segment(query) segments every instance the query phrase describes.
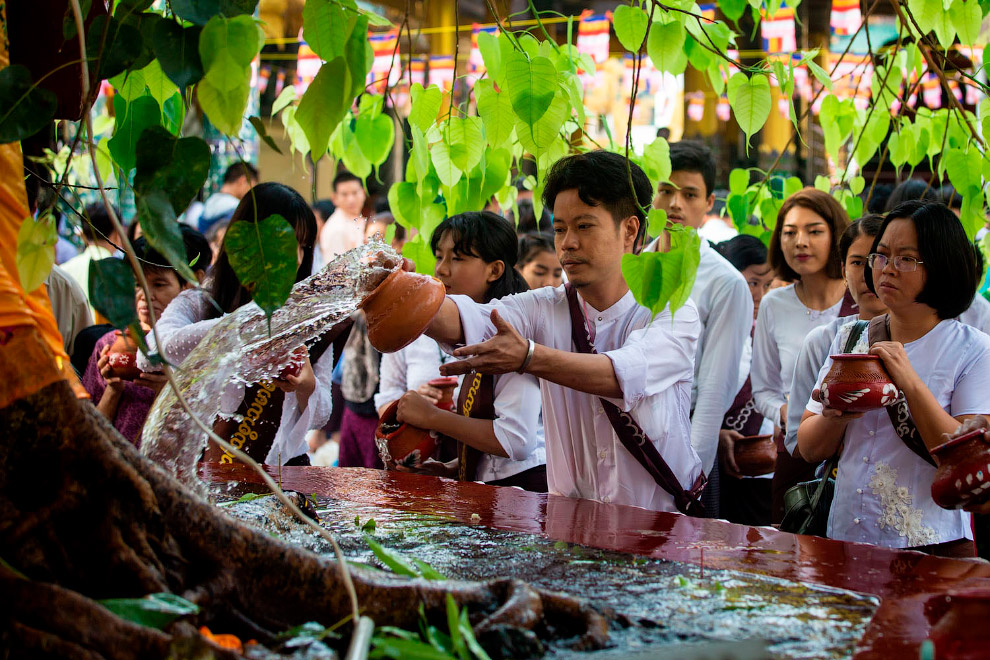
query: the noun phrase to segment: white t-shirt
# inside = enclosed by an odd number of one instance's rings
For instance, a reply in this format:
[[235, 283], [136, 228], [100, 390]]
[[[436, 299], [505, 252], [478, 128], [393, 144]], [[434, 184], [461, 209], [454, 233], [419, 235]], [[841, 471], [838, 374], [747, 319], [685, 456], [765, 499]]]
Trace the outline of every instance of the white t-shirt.
[[[609, 401], [631, 414], [659, 451], [684, 488], [690, 488], [701, 472], [701, 463], [690, 442], [690, 395], [697, 341], [701, 328], [696, 309], [690, 300], [672, 316], [668, 308], [652, 319], [650, 310], [637, 304], [631, 291], [606, 310], [597, 310], [586, 304], [587, 322], [593, 327], [595, 349], [611, 359], [623, 396]], [[677, 511], [672, 497], [660, 487], [635, 458], [627, 452], [615, 434], [598, 397], [540, 379], [546, 441], [549, 492], [570, 497], [625, 504], [659, 511]], [[489, 316], [492, 309], [498, 309], [501, 316], [525, 337], [552, 348], [573, 353], [570, 313], [563, 286], [543, 288], [503, 298], [482, 306], [463, 296], [449, 296], [458, 306], [466, 344], [474, 344], [491, 338], [496, 333]]]
[[[850, 421], [845, 430], [844, 447], [839, 462], [835, 493], [828, 521], [828, 536], [835, 539], [901, 548], [937, 544], [964, 538], [972, 539], [971, 514], [958, 510], [949, 511], [937, 506], [930, 497], [935, 468], [912, 452], [897, 435], [885, 409], [867, 412], [863, 417]], [[990, 337], [972, 327], [954, 320], [943, 320], [923, 337], [904, 345], [906, 355], [923, 382], [947, 412], [956, 417], [969, 414], [990, 414]], [[830, 353], [840, 353], [852, 324], [846, 324], [839, 331], [830, 347]], [[851, 352], [865, 353], [869, 346], [865, 332]], [[828, 358], [819, 372], [815, 387], [819, 387], [833, 362]], [[823, 405], [811, 400], [806, 409], [820, 415]]]
[[366, 225], [366, 219], [359, 217], [349, 217], [338, 207], [326, 221], [320, 233], [319, 240], [320, 253], [323, 263], [328, 263], [341, 254], [364, 244]]

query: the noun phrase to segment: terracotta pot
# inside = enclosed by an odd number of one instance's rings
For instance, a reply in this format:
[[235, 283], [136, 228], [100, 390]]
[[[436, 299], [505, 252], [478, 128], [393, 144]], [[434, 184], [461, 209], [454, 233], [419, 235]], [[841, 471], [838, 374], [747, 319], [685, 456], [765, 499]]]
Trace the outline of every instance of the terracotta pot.
[[736, 464], [741, 474], [747, 476], [758, 476], [768, 474], [774, 471], [776, 462], [777, 450], [772, 434], [743, 437], [736, 441], [733, 452]]
[[839, 354], [830, 356], [834, 363], [823, 381], [820, 393], [822, 403], [833, 409], [851, 412], [865, 412], [889, 405], [898, 398], [898, 390], [891, 380], [880, 358], [874, 355], [860, 354]]
[[990, 648], [990, 628], [986, 624], [990, 619], [990, 588], [983, 586], [972, 588], [955, 590], [932, 597], [925, 603], [925, 614], [932, 626], [929, 636], [935, 647], [935, 657], [939, 660], [981, 660], [988, 657], [988, 648]]
[[108, 361], [111, 368], [111, 375], [126, 380], [135, 380], [141, 373], [136, 364], [137, 345], [131, 338], [128, 332], [116, 331], [117, 337], [111, 346], [108, 355]]
[[423, 333], [440, 308], [445, 298], [445, 290], [443, 284], [435, 278], [402, 270], [397, 270], [389, 274], [381, 284], [364, 299], [360, 306], [366, 314], [369, 340], [374, 347], [381, 352], [395, 352], [408, 345]]
[[981, 428], [952, 439], [930, 451], [938, 464], [938, 466], [931, 488], [932, 497], [936, 504], [947, 509], [958, 509], [972, 503], [978, 503], [990, 498], [990, 444]]
[[429, 386], [442, 390], [442, 394], [440, 399], [436, 404], [437, 407], [448, 411], [452, 411], [456, 408], [453, 399], [453, 394], [458, 384], [458, 377], [442, 377], [428, 381]]
[[375, 433], [376, 444], [383, 462], [387, 466], [393, 463], [407, 467], [418, 467], [433, 454], [437, 446], [436, 433], [397, 421], [398, 400], [387, 407], [381, 418]]

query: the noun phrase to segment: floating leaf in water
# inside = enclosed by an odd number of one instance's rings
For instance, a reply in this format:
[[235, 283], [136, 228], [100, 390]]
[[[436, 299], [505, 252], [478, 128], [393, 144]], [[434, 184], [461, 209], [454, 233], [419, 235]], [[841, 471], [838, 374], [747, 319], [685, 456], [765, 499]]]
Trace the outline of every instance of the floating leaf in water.
[[249, 291], [255, 301], [268, 317], [286, 301], [295, 281], [298, 245], [293, 227], [280, 215], [275, 214], [255, 223], [247, 222], [232, 223], [225, 236], [225, 246], [231, 266], [241, 282]]
[[200, 609], [197, 605], [176, 595], [168, 593], [157, 593], [141, 598], [117, 599], [104, 599], [97, 602], [121, 618], [140, 625], [160, 629], [180, 617], [198, 613]]
[[384, 547], [368, 534], [364, 534], [365, 540], [378, 559], [395, 573], [399, 575], [410, 577], [421, 577], [421, 573], [412, 562], [401, 554], [393, 550]]

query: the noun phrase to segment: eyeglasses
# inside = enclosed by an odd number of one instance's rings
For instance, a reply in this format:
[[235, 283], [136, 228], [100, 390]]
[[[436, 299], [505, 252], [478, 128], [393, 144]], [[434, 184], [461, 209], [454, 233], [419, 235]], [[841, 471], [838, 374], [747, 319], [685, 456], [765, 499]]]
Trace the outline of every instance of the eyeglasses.
[[[890, 259], [895, 269], [901, 272], [913, 272], [917, 270], [919, 264], [925, 263], [911, 256], [897, 256]], [[872, 270], [883, 270], [888, 262], [889, 258], [885, 255], [878, 253], [871, 253], [868, 257], [868, 263]]]

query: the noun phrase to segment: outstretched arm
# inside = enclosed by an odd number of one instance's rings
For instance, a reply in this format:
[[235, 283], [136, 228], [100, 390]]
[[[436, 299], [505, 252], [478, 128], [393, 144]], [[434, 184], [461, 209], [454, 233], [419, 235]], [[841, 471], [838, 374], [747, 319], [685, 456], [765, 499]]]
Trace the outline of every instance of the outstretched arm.
[[464, 333], [458, 308], [456, 304], [448, 297], [444, 301], [440, 309], [424, 333], [441, 344], [450, 345], [456, 345], [464, 343]]

